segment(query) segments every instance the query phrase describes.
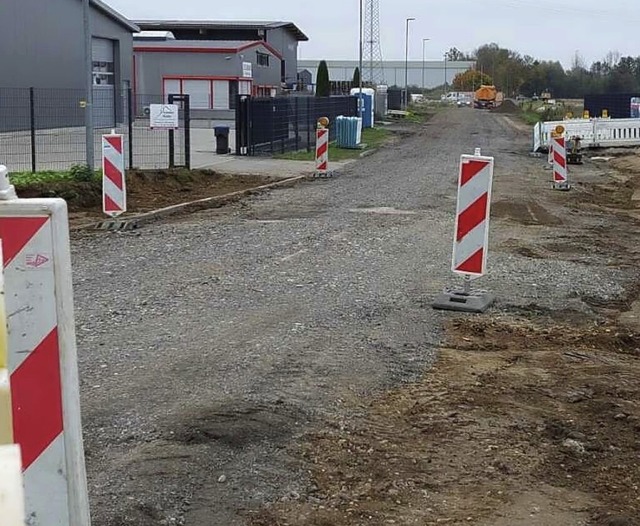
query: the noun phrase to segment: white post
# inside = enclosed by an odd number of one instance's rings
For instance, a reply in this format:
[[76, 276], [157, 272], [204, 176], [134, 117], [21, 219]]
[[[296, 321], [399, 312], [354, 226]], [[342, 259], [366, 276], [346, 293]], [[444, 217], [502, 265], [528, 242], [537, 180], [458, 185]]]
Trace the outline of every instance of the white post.
[[7, 200], [16, 199], [17, 197], [14, 186], [10, 184], [8, 177], [8, 170], [6, 166], [0, 164], [0, 200]]
[[24, 494], [22, 476], [22, 467], [20, 449], [18, 445], [8, 445], [4, 446], [0, 446], [0, 514], [3, 526], [24, 526], [25, 522], [25, 515]]

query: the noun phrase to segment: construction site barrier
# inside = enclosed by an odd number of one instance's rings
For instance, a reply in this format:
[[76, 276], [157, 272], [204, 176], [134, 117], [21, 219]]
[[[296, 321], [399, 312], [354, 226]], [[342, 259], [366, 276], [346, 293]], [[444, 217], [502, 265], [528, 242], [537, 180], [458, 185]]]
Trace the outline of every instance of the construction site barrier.
[[551, 133], [559, 124], [565, 128], [567, 139], [576, 136], [580, 137], [582, 146], [586, 148], [640, 146], [640, 119], [610, 119], [573, 119], [561, 121], [552, 121], [535, 124], [533, 132], [533, 151], [536, 152], [548, 149], [551, 143]]

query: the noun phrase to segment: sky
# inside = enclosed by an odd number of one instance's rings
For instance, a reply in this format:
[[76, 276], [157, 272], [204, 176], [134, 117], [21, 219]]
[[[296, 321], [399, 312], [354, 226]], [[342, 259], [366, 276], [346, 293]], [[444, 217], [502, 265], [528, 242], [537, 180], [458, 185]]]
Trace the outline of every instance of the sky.
[[[483, 44], [492, 42], [539, 59], [558, 60], [569, 68], [577, 51], [588, 64], [601, 59], [610, 51], [618, 51], [623, 56], [640, 56], [640, 1], [632, 0], [493, 0], [380, 0], [380, 40], [383, 59], [404, 59], [406, 18], [413, 17], [409, 31], [409, 58], [421, 61], [423, 54], [423, 39], [430, 38], [424, 48], [426, 59], [439, 60], [447, 50], [453, 47], [470, 52]], [[294, 23], [311, 39], [299, 46], [299, 58], [304, 59], [358, 59], [358, 43], [359, 0], [235, 0], [105, 0], [108, 4], [130, 19], [286, 20]]]

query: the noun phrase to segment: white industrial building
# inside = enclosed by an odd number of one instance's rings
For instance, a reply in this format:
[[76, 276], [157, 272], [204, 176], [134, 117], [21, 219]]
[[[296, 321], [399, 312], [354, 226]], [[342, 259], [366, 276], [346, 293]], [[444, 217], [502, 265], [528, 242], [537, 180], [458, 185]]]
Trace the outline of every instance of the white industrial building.
[[[408, 62], [408, 85], [429, 88], [444, 85], [446, 76], [447, 83], [451, 84], [455, 76], [459, 73], [472, 69], [475, 65], [475, 61], [438, 61], [428, 60], [424, 62], [412, 60]], [[354, 72], [358, 64], [358, 60], [326, 60], [331, 81], [352, 81]], [[405, 81], [405, 61], [388, 61], [383, 61], [384, 80], [387, 85], [404, 87]], [[306, 70], [311, 73], [313, 83], [315, 84], [317, 70], [320, 59], [303, 59], [298, 61], [298, 72]], [[365, 74], [362, 80], [367, 82], [365, 66]]]

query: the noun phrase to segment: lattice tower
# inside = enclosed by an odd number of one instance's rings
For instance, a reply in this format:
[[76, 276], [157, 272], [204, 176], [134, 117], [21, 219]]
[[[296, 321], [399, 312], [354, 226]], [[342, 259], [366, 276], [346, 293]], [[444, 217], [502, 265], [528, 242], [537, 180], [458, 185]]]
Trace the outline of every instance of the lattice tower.
[[380, 40], [380, 31], [379, 0], [365, 0], [363, 22], [363, 71], [361, 72], [363, 83], [374, 85], [383, 84], [385, 83], [384, 73]]

